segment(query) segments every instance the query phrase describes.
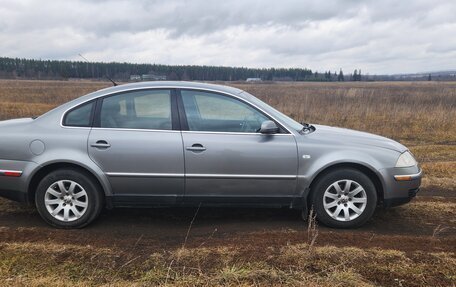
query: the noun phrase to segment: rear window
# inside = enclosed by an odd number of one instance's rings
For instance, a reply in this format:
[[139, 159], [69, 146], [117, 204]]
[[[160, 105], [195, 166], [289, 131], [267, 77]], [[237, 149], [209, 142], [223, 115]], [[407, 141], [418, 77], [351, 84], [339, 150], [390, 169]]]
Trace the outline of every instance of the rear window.
[[94, 104], [94, 102], [89, 102], [91, 103], [84, 104], [68, 112], [65, 116], [63, 124], [64, 126], [81, 127], [90, 127], [91, 125], [92, 112]]

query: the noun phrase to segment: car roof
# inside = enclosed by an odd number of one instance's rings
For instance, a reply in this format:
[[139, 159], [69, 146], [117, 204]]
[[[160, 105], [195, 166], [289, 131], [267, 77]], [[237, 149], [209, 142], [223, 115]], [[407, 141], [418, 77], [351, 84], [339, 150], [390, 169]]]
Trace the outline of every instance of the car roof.
[[173, 88], [180, 89], [178, 88], [199, 89], [210, 90], [215, 91], [237, 95], [241, 94], [243, 91], [239, 89], [232, 87], [222, 85], [205, 83], [198, 82], [178, 81], [151, 81], [147, 82], [142, 82], [123, 84], [99, 90], [86, 96], [94, 98], [104, 94], [108, 94], [125, 91], [139, 89], [155, 88], [159, 87], [168, 88]]

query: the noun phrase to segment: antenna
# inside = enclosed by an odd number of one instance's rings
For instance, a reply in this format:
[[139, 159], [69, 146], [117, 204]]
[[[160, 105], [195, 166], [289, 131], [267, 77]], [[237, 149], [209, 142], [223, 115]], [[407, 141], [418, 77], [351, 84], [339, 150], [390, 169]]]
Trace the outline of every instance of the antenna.
[[[118, 86], [118, 84], [107, 75], [105, 75], [106, 78], [113, 83], [114, 86]], [[89, 63], [91, 62], [80, 53], [78, 55], [88, 63]]]
[[83, 55], [79, 53], [78, 55], [87, 62], [89, 63], [90, 61], [83, 56]]
[[113, 83], [113, 86], [118, 86], [118, 84], [108, 76], [106, 74], [105, 76], [106, 78]]

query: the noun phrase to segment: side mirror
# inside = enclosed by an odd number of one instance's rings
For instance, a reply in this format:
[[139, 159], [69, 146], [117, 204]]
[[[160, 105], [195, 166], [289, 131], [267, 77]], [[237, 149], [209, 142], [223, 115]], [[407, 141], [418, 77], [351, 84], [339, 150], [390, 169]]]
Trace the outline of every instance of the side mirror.
[[261, 124], [260, 133], [265, 134], [275, 134], [279, 132], [279, 129], [275, 122], [268, 120], [266, 121], [265, 121]]

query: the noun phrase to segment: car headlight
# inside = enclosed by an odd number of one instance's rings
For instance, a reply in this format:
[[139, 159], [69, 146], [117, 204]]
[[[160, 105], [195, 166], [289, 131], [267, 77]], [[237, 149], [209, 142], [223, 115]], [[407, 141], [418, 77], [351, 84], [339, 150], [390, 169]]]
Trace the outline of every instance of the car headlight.
[[395, 167], [409, 167], [417, 165], [417, 162], [413, 156], [408, 150], [400, 155], [398, 159]]

